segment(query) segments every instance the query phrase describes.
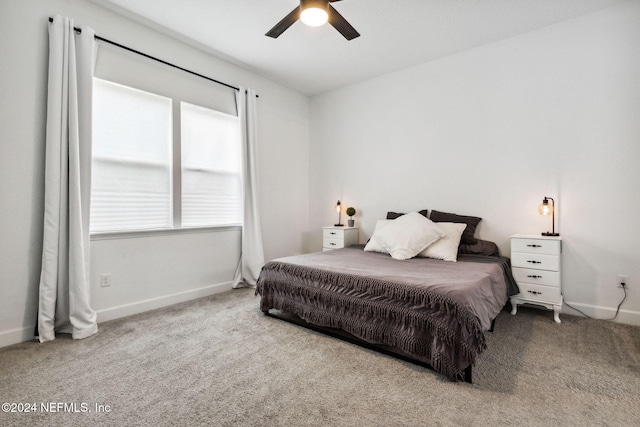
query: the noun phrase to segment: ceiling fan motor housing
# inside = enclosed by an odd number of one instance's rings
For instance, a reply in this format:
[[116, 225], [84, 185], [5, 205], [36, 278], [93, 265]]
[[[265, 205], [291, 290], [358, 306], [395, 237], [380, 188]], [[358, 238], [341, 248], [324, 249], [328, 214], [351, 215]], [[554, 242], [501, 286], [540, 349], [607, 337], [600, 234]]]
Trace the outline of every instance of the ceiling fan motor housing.
[[328, 13], [328, 9], [329, 1], [327, 0], [300, 0], [300, 10], [303, 11], [306, 9], [311, 8], [316, 8], [324, 10]]

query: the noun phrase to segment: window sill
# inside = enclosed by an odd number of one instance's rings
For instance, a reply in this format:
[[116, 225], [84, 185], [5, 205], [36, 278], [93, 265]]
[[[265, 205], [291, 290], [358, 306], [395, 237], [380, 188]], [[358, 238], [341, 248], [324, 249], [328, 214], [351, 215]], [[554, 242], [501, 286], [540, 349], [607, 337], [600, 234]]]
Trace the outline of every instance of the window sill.
[[171, 235], [177, 235], [201, 233], [211, 233], [233, 231], [242, 231], [242, 225], [225, 225], [227, 226], [203, 227], [179, 228], [165, 229], [121, 231], [122, 232], [104, 232], [92, 234], [90, 236], [90, 241], [121, 239], [142, 238]]

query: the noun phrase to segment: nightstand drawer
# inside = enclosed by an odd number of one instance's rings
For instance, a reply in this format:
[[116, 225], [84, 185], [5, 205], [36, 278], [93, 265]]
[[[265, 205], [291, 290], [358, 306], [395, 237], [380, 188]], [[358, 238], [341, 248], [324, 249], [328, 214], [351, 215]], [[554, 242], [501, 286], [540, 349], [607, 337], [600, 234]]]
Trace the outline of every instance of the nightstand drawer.
[[346, 247], [345, 246], [345, 240], [342, 238], [324, 238], [323, 241], [323, 248], [337, 249]]
[[520, 293], [515, 297], [521, 297], [532, 301], [536, 301], [552, 303], [558, 303], [561, 299], [561, 293], [560, 288], [541, 285], [536, 285], [525, 283], [518, 283]]
[[556, 271], [539, 270], [513, 267], [512, 271], [514, 279], [519, 283], [526, 283], [558, 287], [560, 286], [560, 272]]
[[328, 228], [330, 229], [323, 229], [323, 238], [329, 238], [344, 239], [345, 235], [345, 231], [346, 230], [342, 229]]
[[556, 255], [560, 254], [561, 250], [561, 242], [558, 240], [530, 239], [515, 238], [511, 240], [511, 248], [512, 252], [534, 253]]
[[513, 267], [518, 267], [541, 270], [559, 271], [560, 261], [559, 256], [557, 255], [536, 254], [512, 252], [511, 256], [512, 256], [511, 262]]

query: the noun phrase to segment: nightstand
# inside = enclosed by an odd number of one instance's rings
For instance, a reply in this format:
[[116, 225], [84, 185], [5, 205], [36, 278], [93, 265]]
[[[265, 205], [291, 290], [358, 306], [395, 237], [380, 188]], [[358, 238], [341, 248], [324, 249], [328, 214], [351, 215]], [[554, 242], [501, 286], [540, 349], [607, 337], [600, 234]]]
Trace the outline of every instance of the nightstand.
[[358, 227], [345, 227], [328, 226], [322, 227], [323, 231], [323, 251], [324, 251], [342, 248], [357, 244], [359, 243], [358, 232]]
[[561, 237], [520, 234], [513, 234], [511, 238], [511, 261], [513, 275], [521, 292], [511, 297], [512, 315], [516, 315], [518, 304], [531, 304], [544, 307], [554, 311], [554, 322], [561, 323], [559, 316], [563, 300], [561, 284]]

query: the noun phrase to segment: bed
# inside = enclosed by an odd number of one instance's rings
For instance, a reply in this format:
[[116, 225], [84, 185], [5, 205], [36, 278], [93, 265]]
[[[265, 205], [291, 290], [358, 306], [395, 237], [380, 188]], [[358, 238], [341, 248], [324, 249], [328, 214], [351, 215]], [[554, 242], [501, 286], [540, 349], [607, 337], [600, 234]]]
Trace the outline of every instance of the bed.
[[[256, 293], [260, 295], [260, 308], [264, 313], [297, 320], [308, 326], [347, 335], [358, 342], [428, 365], [446, 378], [471, 382], [471, 370], [478, 355], [486, 349], [485, 332], [491, 329], [493, 321], [510, 296], [519, 292], [511, 274], [508, 260], [498, 255], [468, 254], [456, 254], [456, 262], [417, 256], [400, 260], [383, 251], [370, 250], [371, 241], [365, 246], [361, 245], [330, 251], [280, 258], [267, 263], [262, 270], [257, 283]], [[455, 249], [462, 245], [455, 242]]]

